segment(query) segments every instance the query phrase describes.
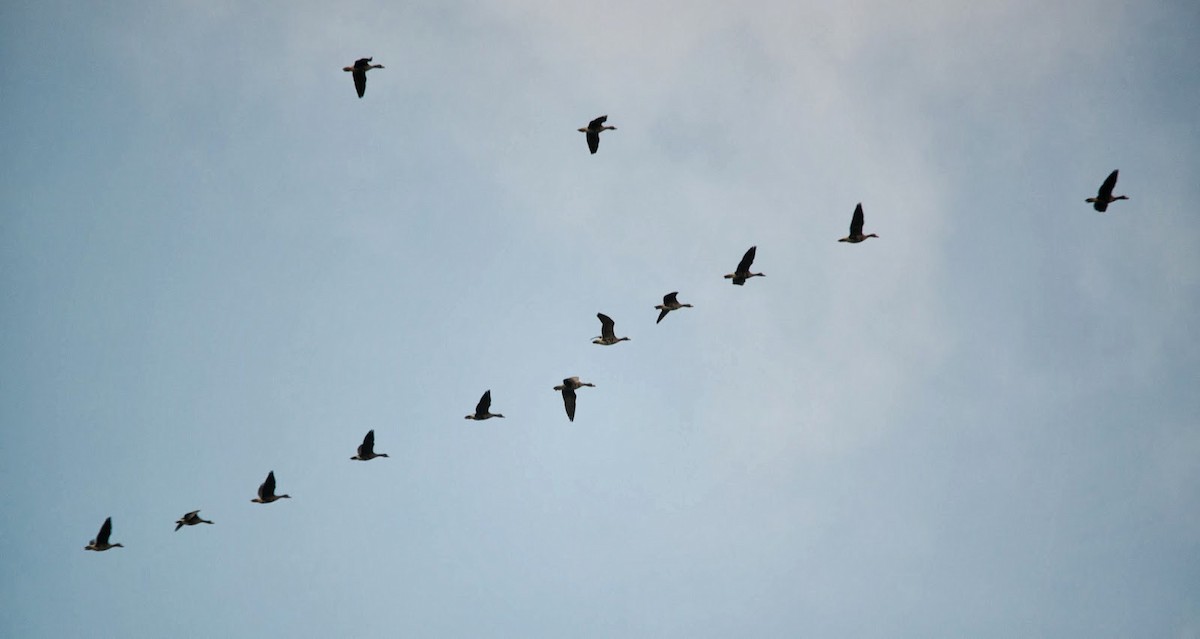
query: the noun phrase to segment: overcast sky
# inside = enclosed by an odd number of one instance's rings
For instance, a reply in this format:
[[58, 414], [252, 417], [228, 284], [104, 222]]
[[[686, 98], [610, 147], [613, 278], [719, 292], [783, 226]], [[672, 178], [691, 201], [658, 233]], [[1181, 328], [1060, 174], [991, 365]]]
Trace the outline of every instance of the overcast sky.
[[[164, 3], [5, 2], [0, 8], [0, 632], [4, 637], [1200, 637], [1200, 71], [1200, 4], [1182, 1], [648, 2], [204, 2]], [[1099, 214], [1084, 202], [1114, 168], [1128, 199]], [[552, 386], [575, 374], [588, 381], [571, 424]], [[752, 244], [764, 276], [736, 288], [723, 278]], [[361, 101], [343, 67], [366, 55], [378, 62]], [[95, 554], [81, 550], [109, 515], [122, 548]], [[592, 156], [578, 128], [603, 113], [613, 126]], [[840, 244], [857, 201], [876, 240]], [[249, 503], [269, 469], [290, 501]], [[656, 324], [654, 306], [671, 290], [693, 305]], [[368, 428], [389, 459], [349, 461]], [[504, 420], [464, 421], [485, 389]], [[631, 341], [596, 347], [600, 311]], [[172, 532], [177, 517], [197, 508], [216, 524]]]

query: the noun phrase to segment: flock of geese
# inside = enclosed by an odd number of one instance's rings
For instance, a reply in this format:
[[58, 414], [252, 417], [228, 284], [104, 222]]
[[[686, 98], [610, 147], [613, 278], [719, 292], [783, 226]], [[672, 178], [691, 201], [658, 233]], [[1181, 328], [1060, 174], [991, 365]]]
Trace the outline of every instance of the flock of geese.
[[[1114, 169], [1102, 183], [1095, 197], [1085, 198], [1097, 212], [1105, 212], [1111, 203], [1129, 199], [1126, 195], [1113, 195], [1119, 172]], [[563, 380], [552, 389], [560, 392], [569, 421], [574, 422], [577, 400], [576, 391], [584, 387], [596, 387], [593, 383], [581, 381], [577, 375]], [[744, 254], [733, 272], [725, 275], [734, 285], [741, 286], [753, 277], [765, 277], [765, 273], [755, 273], [750, 270], [756, 257], [756, 246], [751, 246]], [[365, 57], [342, 70], [351, 72], [358, 98], [364, 97], [368, 70], [385, 68], [380, 64], [372, 64], [373, 58]], [[853, 213], [848, 236], [837, 241], [858, 244], [870, 238], [879, 238], [875, 233], [864, 234], [864, 215], [862, 204], [858, 202]], [[598, 152], [600, 132], [617, 128], [606, 124], [608, 116], [604, 115], [592, 120], [577, 131], [585, 133], [589, 152], [594, 155]], [[616, 336], [614, 319], [602, 313], [596, 313], [601, 325], [601, 334], [592, 340], [593, 344], [611, 346], [631, 338]], [[253, 503], [268, 504], [291, 497], [287, 494], [277, 495], [275, 473], [271, 470], [258, 489]], [[84, 549], [94, 551], [104, 551], [124, 545], [110, 542], [112, 531], [112, 517], [107, 517], [96, 536]], [[389, 457], [386, 453], [376, 453], [374, 430], [369, 430], [351, 460], [364, 461]], [[481, 397], [473, 413], [466, 415], [464, 419], [480, 421], [495, 418], [504, 418], [503, 414], [490, 412], [492, 399], [490, 388]], [[693, 306], [677, 300], [678, 291], [664, 295], [662, 304], [654, 306], [660, 312], [655, 324], [660, 323], [670, 312]], [[185, 514], [176, 521], [176, 532], [185, 526], [214, 523], [199, 517], [199, 509]]]

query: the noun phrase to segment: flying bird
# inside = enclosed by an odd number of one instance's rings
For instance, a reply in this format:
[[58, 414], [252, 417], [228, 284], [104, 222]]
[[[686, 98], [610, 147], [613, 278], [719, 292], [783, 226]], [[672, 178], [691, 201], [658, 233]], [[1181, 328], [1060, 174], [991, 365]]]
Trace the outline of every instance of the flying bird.
[[605, 126], [608, 115], [603, 115], [591, 121], [587, 127], [578, 129], [578, 131], [586, 133], [586, 138], [591, 154], [597, 153], [599, 142], [599, 133], [605, 130], [616, 130], [616, 126]]
[[109, 516], [102, 525], [95, 539], [91, 540], [84, 550], [101, 551], [105, 551], [112, 548], [123, 547], [121, 543], [109, 543], [112, 527], [112, 521]]
[[852, 217], [849, 234], [847, 237], [839, 239], [838, 242], [859, 243], [864, 241], [868, 238], [877, 238], [877, 234], [863, 234], [864, 216], [861, 203], [858, 203]]
[[375, 440], [373, 428], [365, 436], [362, 442], [357, 449], [357, 455], [350, 458], [351, 460], [368, 461], [377, 457], [381, 457], [385, 458], [389, 456], [384, 453], [375, 453], [374, 448]]
[[663, 297], [663, 303], [654, 307], [660, 311], [656, 324], [661, 322], [665, 318], [669, 312], [685, 308], [691, 308], [692, 304], [679, 303], [677, 299], [678, 292], [671, 292]]
[[372, 64], [373, 57], [358, 59], [353, 66], [344, 67], [344, 72], [351, 72], [354, 82], [358, 97], [360, 98], [364, 97], [367, 79], [367, 71], [378, 68], [381, 69], [385, 66], [378, 64]]
[[489, 388], [481, 397], [475, 409], [474, 414], [465, 415], [465, 419], [480, 421], [495, 417], [498, 418], [504, 418], [504, 415], [496, 413], [490, 413], [491, 397]]
[[250, 501], [264, 504], [273, 502], [279, 499], [290, 498], [288, 494], [280, 495], [275, 495], [276, 481], [273, 472], [271, 470], [265, 480], [258, 489], [258, 497]]
[[210, 524], [214, 522], [202, 519], [198, 514], [200, 510], [196, 510], [187, 513], [174, 523], [176, 523], [175, 531], [179, 530], [184, 526], [193, 526], [201, 523]]
[[1119, 200], [1125, 200], [1129, 199], [1126, 195], [1112, 196], [1118, 177], [1119, 170], [1114, 170], [1104, 181], [1099, 189], [1096, 197], [1092, 198], [1087, 198], [1085, 202], [1092, 203], [1095, 210], [1099, 212], [1106, 212], [1108, 205]]
[[601, 323], [601, 335], [593, 339], [592, 343], [602, 345], [613, 345], [621, 341], [627, 341], [631, 338], [625, 337], [617, 338], [614, 331], [615, 322], [608, 316], [602, 313], [596, 313]]
[[747, 279], [757, 276], [766, 276], [762, 273], [753, 273], [749, 270], [755, 258], [756, 252], [756, 246], [753, 246], [748, 249], [739, 263], [734, 273], [727, 274], [723, 277], [727, 279], [732, 279], [732, 284], [741, 286], [745, 283]]
[[586, 386], [594, 388], [594, 384], [580, 381], [579, 377], [576, 376], [564, 379], [561, 385], [555, 386], [553, 390], [561, 391], [563, 397], [564, 405], [569, 420], [573, 422], [575, 413], [576, 403], [576, 389]]

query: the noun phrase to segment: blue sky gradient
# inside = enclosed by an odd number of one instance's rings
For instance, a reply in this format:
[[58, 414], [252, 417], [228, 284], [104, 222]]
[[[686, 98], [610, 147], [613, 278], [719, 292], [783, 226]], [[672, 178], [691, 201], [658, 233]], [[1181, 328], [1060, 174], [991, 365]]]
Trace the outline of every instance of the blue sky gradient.
[[[591, 4], [526, 0], [501, 4], [352, 2], [6, 3], [0, 10], [0, 161], [0, 542], [0, 635], [7, 637], [421, 636], [444, 637], [1200, 637], [1200, 248], [1200, 75], [1200, 7], [1185, 2], [947, 2]], [[1100, 215], [1084, 202], [1115, 167], [1128, 200]], [[753, 244], [765, 277], [735, 288], [721, 278]], [[552, 387], [572, 374], [589, 381], [570, 424]], [[360, 101], [343, 67], [365, 55], [380, 63]], [[614, 126], [591, 157], [577, 128], [605, 112]], [[249, 503], [269, 469], [293, 499], [265, 506]], [[108, 515], [121, 548], [98, 554], [81, 550]], [[612, 316], [626, 344], [594, 346], [598, 310]], [[872, 241], [839, 245], [861, 200]], [[693, 305], [655, 325], [655, 304], [673, 290]], [[505, 420], [464, 421], [486, 388]], [[369, 428], [388, 460], [349, 461]], [[216, 525], [171, 532], [176, 518], [197, 508]]]

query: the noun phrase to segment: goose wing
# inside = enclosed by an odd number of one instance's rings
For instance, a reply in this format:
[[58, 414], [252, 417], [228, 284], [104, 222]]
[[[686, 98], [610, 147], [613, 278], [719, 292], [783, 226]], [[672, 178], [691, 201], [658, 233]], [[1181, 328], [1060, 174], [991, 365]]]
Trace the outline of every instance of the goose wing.
[[565, 409], [569, 419], [569, 421], [573, 421], [575, 413], [576, 403], [576, 395], [574, 387], [569, 384], [564, 384], [562, 388], [562, 393]]
[[666, 306], [673, 306], [678, 304], [677, 299], [678, 292], [671, 292], [663, 297], [663, 304]]
[[103, 546], [108, 544], [112, 529], [112, 524], [111, 517], [108, 517], [100, 528], [95, 541], [96, 545]]
[[589, 123], [588, 128], [594, 130], [598, 130], [604, 125], [607, 120], [608, 115], [603, 115], [594, 119]]
[[656, 321], [656, 324], [661, 322], [668, 314], [670, 311], [669, 309], [664, 307], [661, 311]]
[[599, 142], [599, 133], [593, 130], [589, 130], [586, 134], [587, 143], [591, 154], [597, 154]]
[[359, 457], [365, 457], [373, 453], [373, 449], [375, 441], [373, 428], [365, 435], [362, 444], [358, 447]]
[[1100, 186], [1098, 193], [1098, 199], [1108, 201], [1111, 197], [1114, 189], [1117, 182], [1119, 170], [1113, 170]]
[[596, 313], [602, 325], [601, 330], [602, 337], [607, 340], [611, 340], [615, 339], [615, 329], [614, 331], [615, 322], [608, 316], [602, 313]]
[[364, 68], [359, 68], [359, 64], [357, 62], [352, 74], [357, 94], [359, 98], [364, 97], [365, 93], [367, 77], [366, 72]]
[[258, 495], [260, 499], [265, 500], [271, 497], [275, 493], [276, 481], [272, 470], [268, 475], [264, 481], [260, 486], [258, 490]]
[[864, 224], [864, 216], [861, 203], [858, 203], [852, 217], [849, 233], [850, 237], [856, 237], [862, 235], [862, 232]]
[[491, 399], [490, 390], [489, 388], [481, 397], [475, 409], [475, 415], [484, 415], [488, 413], [490, 409]]
[[756, 252], [756, 246], [752, 246], [747, 250], [737, 267], [735, 273], [742, 274], [748, 273], [751, 266], [755, 258]]

